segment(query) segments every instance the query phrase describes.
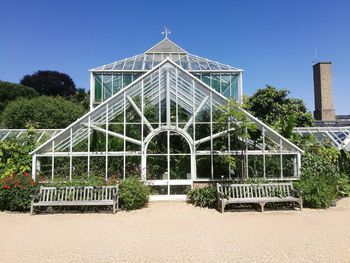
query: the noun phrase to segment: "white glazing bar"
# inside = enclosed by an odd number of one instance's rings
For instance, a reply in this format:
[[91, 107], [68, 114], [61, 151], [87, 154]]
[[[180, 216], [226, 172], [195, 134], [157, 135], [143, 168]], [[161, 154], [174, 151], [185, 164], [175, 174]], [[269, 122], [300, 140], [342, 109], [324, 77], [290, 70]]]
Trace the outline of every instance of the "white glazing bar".
[[73, 145], [72, 138], [73, 137], [72, 128], [70, 128], [70, 140], [69, 155], [69, 180], [72, 181], [72, 168], [73, 170], [72, 161], [72, 149]]
[[[144, 115], [144, 79], [142, 79], [141, 84], [141, 140], [143, 143], [144, 139], [144, 126], [145, 122], [146, 124], [150, 130], [151, 131], [153, 131], [153, 129], [151, 125], [148, 121]], [[144, 143], [141, 144], [141, 153], [145, 154], [144, 153]], [[141, 172], [140, 176], [142, 177], [142, 169]], [[141, 163], [142, 161], [142, 156], [141, 158]]]
[[[123, 134], [125, 138], [126, 136], [126, 93], [124, 90], [123, 95]], [[123, 142], [123, 178], [125, 181], [126, 173], [126, 168], [125, 170], [126, 164], [126, 141], [124, 137]]]
[[10, 135], [11, 131], [8, 131], [6, 135], [0, 140], [3, 141]]
[[280, 146], [280, 176], [282, 180], [283, 178], [283, 165], [282, 150], [282, 139], [280, 139], [279, 148]]
[[91, 126], [90, 128], [91, 122], [91, 117], [89, 114], [88, 121], [88, 146], [87, 144], [88, 150], [88, 154], [87, 167], [88, 177], [90, 177], [90, 163], [91, 159], [90, 161], [91, 144]]
[[91, 71], [90, 76], [90, 97], [91, 95], [90, 100], [90, 110], [94, 109], [93, 108], [93, 104], [95, 100], [95, 77], [93, 73]]
[[105, 124], [106, 128], [105, 137], [105, 170], [105, 179], [107, 182], [108, 178], [108, 151], [109, 137], [109, 105], [107, 102], [106, 107], [106, 115]]
[[262, 143], [263, 159], [263, 176], [265, 180], [266, 178], [266, 162], [265, 147], [266, 147], [265, 140], [265, 129], [263, 126], [262, 131], [262, 141], [263, 139]]
[[[175, 85], [176, 97], [175, 95], [176, 99], [176, 103], [175, 101], [176, 107], [176, 125], [177, 129], [179, 126], [178, 111], [178, 70], [176, 67], [176, 85], [175, 83], [176, 87]], [[179, 64], [180, 62], [180, 57], [179, 59]]]
[[55, 142], [53, 139], [52, 144], [52, 158], [51, 162], [52, 160], [51, 167], [51, 179], [53, 182], [54, 177], [55, 165], [54, 166], [55, 162]]
[[[194, 78], [196, 77], [192, 77], [192, 101], [193, 99], [192, 104], [193, 102], [192, 116], [191, 115], [193, 122], [193, 141], [197, 140], [196, 139], [196, 124], [195, 117], [193, 117], [194, 113], [195, 115], [196, 106], [196, 102], [195, 98], [196, 100], [195, 93], [195, 82]], [[194, 143], [194, 153], [195, 151], [196, 146]]]
[[[144, 123], [152, 132], [154, 130], [152, 126], [144, 115], [144, 100], [142, 100], [141, 107], [142, 110], [139, 109], [139, 108], [130, 96], [127, 96], [127, 98], [130, 103], [134, 109], [141, 118], [142, 128]], [[141, 94], [142, 98], [144, 97], [143, 91]], [[142, 90], [143, 88], [143, 83], [144, 81], [142, 79]]]
[[230, 129], [214, 134], [208, 136], [200, 139], [194, 142], [194, 145], [196, 145], [212, 140], [222, 136], [226, 134], [230, 131], [232, 131], [236, 129], [234, 128], [230, 128]]
[[32, 178], [35, 182], [36, 180], [36, 162], [37, 158], [36, 154], [33, 154], [32, 159], [32, 172], [31, 170], [32, 174]]
[[167, 126], [170, 127], [171, 125], [171, 119], [170, 98], [170, 76], [169, 67], [166, 71], [166, 112]]
[[[245, 139], [245, 161], [246, 159], [245, 164], [245, 168], [246, 178], [249, 178], [249, 167], [248, 163], [249, 165], [248, 148], [248, 139]], [[247, 129], [245, 130], [246, 134], [248, 132]]]
[[210, 152], [211, 170], [211, 179], [215, 178], [214, 177], [213, 157], [213, 109], [212, 96], [213, 94], [211, 90], [210, 95]]
[[238, 92], [238, 102], [241, 104], [243, 104], [243, 79], [242, 77], [243, 73], [241, 72], [240, 71], [239, 76]]
[[[184, 128], [183, 129], [184, 131], [188, 131], [187, 130], [191, 124], [195, 122], [195, 119], [198, 114], [201, 110], [209, 98], [209, 96], [206, 96], [200, 104], [196, 110], [195, 107], [195, 102], [194, 105], [193, 112], [194, 112], [187, 123], [186, 124]], [[195, 93], [194, 96], [195, 98]]]
[[102, 102], [106, 101], [105, 100], [104, 95], [105, 94], [104, 87], [104, 74], [102, 74], [101, 83], [102, 81], [101, 86], [101, 94]]
[[137, 145], [141, 145], [142, 143], [141, 141], [131, 138], [132, 137], [124, 136], [124, 135], [109, 131], [94, 125], [91, 125], [91, 128], [98, 131], [105, 133], [105, 132], [112, 136], [122, 139], [124, 139], [129, 142]]
[[159, 68], [158, 73], [158, 85], [159, 101], [158, 109], [159, 113], [158, 111], [159, 119], [159, 129], [161, 126], [161, 71]]
[[167, 180], [168, 188], [168, 195], [170, 195], [170, 177], [171, 179], [170, 174], [170, 132], [168, 129], [167, 134], [167, 172], [168, 176]]

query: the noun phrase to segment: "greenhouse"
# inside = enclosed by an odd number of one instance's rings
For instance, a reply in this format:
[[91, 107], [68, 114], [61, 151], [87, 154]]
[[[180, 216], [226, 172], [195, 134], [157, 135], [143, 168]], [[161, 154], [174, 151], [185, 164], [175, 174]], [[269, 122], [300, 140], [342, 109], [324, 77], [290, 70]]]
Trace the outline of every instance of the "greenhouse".
[[[65, 129], [56, 134], [32, 152], [33, 160], [32, 175], [34, 179], [42, 178], [50, 180], [56, 177], [63, 177], [68, 179], [92, 176], [102, 176], [107, 180], [113, 176], [121, 180], [131, 175], [136, 175], [151, 186], [153, 199], [161, 199], [178, 198], [184, 196], [187, 189], [197, 184], [220, 180], [236, 180], [255, 177], [271, 180], [293, 180], [299, 178], [302, 150], [247, 112], [237, 106], [242, 102], [242, 70], [210, 60], [189, 54], [166, 37], [156, 45], [141, 55], [118, 61], [90, 70], [91, 78], [91, 108], [89, 112]], [[227, 111], [234, 106], [237, 115], [228, 116]]]

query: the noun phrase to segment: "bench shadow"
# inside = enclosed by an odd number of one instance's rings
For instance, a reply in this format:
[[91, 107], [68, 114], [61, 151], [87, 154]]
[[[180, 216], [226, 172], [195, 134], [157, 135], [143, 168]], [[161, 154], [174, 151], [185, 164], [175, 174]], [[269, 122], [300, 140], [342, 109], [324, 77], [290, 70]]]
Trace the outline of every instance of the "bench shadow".
[[[243, 213], [246, 212], [257, 212], [261, 213], [261, 208], [259, 204], [227, 204], [225, 208], [225, 212]], [[285, 203], [267, 203], [264, 208], [264, 212], [268, 212], [293, 211], [299, 211], [299, 207], [296, 205]]]

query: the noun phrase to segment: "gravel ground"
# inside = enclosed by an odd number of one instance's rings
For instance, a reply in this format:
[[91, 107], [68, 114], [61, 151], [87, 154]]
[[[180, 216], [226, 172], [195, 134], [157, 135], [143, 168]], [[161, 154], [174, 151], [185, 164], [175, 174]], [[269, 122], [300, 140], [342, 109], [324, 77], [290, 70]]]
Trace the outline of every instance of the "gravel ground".
[[263, 213], [252, 211], [228, 212], [221, 214], [214, 210], [197, 208], [182, 202], [153, 202], [147, 208], [131, 212], [119, 212], [115, 215], [107, 213], [63, 214], [43, 214], [32, 216], [28, 214], [0, 213], [0, 262], [157, 262], [350, 262], [350, 199], [342, 199], [335, 208], [324, 210], [315, 210], [305, 209], [301, 212], [296, 210], [282, 211], [267, 211]]

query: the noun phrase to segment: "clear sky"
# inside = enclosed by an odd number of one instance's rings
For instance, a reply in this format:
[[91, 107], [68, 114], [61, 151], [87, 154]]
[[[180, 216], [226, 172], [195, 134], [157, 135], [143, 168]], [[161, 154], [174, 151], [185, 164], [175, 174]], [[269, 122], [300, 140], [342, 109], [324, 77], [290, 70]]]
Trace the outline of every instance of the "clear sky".
[[257, 89], [269, 84], [281, 88], [289, 88], [293, 97], [304, 98], [310, 111], [314, 109], [313, 95], [312, 64], [316, 47], [319, 61], [333, 61], [333, 82], [335, 106], [337, 114], [350, 114], [350, 0], [284, 0], [206, 1], [202, 0], [194, 1], [157, 1], [80, 1], [76, 0], [44, 1], [30, 1], [2, 0], [0, 20], [0, 79], [19, 83], [21, 76], [40, 70], [56, 70], [67, 73], [72, 77], [78, 87], [89, 88], [89, 78], [88, 69], [141, 53], [162, 39], [161, 30], [166, 24], [172, 32], [169, 38], [191, 53], [244, 69], [244, 94], [251, 94]]

